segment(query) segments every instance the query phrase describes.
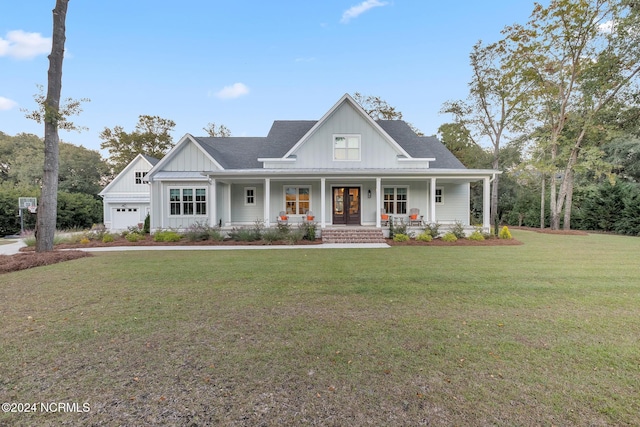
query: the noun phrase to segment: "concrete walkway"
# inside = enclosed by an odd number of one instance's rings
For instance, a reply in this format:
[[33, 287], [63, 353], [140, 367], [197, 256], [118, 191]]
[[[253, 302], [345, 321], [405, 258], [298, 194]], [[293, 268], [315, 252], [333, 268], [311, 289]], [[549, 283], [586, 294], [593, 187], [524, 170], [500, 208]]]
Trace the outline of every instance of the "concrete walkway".
[[18, 253], [20, 248], [21, 248], [27, 245], [21, 240], [17, 240], [12, 243], [6, 244], [1, 244], [0, 247], [0, 255], [11, 255], [16, 254]]
[[[81, 250], [89, 252], [135, 251], [196, 251], [219, 250], [257, 250], [280, 249], [347, 249], [386, 248], [391, 247], [385, 243], [376, 243], [348, 244], [330, 244], [308, 245], [273, 245], [251, 246], [242, 246], [238, 245], [228, 246], [205, 245], [201, 246], [131, 246], [109, 247], [77, 248], [72, 250]], [[22, 240], [9, 244], [0, 245], [0, 255], [12, 255], [18, 253], [20, 248], [26, 246]]]

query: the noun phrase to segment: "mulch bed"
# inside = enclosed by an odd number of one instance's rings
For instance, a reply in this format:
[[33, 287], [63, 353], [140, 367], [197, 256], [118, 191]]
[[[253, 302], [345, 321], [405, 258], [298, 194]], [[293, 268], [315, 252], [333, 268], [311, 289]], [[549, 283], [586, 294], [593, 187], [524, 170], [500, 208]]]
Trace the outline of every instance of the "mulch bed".
[[53, 264], [85, 257], [92, 256], [92, 254], [84, 251], [60, 251], [56, 250], [51, 252], [38, 253], [33, 251], [19, 253], [14, 255], [0, 255], [0, 274], [27, 269], [35, 267]]
[[391, 246], [503, 246], [522, 245], [523, 243], [515, 239], [502, 239], [492, 238], [490, 239], [486, 239], [482, 241], [478, 241], [466, 239], [460, 239], [455, 242], [447, 242], [440, 239], [435, 239], [430, 242], [426, 242], [415, 240], [411, 240], [404, 242], [396, 242], [391, 239], [387, 239], [387, 243]]
[[[247, 242], [239, 242], [231, 240], [219, 241], [203, 241], [157, 242], [150, 236], [146, 236], [143, 240], [136, 242], [130, 242], [122, 237], [111, 243], [104, 243], [100, 241], [91, 241], [85, 244], [77, 243], [68, 243], [56, 245], [56, 251], [45, 253], [36, 253], [33, 247], [26, 247], [21, 249], [21, 253], [9, 256], [0, 254], [0, 274], [15, 271], [91, 256], [91, 253], [71, 249], [116, 246], [265, 246], [270, 244], [263, 241]], [[522, 245], [522, 242], [515, 239], [502, 239], [492, 238], [481, 241], [477, 241], [465, 239], [461, 239], [455, 242], [447, 242], [437, 239], [430, 242], [411, 240], [404, 242], [395, 242], [391, 239], [385, 240], [391, 246], [501, 246]], [[587, 232], [579, 230], [556, 230], [527, 227], [512, 227], [510, 228], [550, 234], [571, 235], [587, 235]], [[314, 241], [302, 240], [296, 243], [295, 246], [315, 245], [322, 244], [321, 238]], [[271, 245], [289, 245], [292, 243], [285, 241], [274, 241]]]

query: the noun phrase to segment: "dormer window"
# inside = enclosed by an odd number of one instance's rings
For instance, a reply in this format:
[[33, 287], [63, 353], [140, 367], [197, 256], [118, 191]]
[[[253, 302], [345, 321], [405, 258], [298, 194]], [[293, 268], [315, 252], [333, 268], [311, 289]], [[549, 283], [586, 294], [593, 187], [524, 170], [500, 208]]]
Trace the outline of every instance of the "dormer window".
[[135, 174], [135, 184], [143, 184], [143, 179], [147, 174], [149, 172], [143, 171], [136, 171]]
[[334, 161], [361, 161], [361, 139], [360, 135], [334, 135], [333, 149]]

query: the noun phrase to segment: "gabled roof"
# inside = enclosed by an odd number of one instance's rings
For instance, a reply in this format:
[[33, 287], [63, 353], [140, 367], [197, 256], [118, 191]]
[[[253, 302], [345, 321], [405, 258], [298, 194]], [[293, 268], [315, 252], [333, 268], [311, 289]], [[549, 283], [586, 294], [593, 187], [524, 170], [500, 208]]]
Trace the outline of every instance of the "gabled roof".
[[143, 154], [139, 154], [101, 191], [97, 194], [102, 196], [108, 192], [115, 184], [116, 182], [120, 180], [122, 176], [126, 175], [137, 161], [141, 159], [148, 163], [151, 168], [157, 164], [160, 160], [156, 158]]
[[163, 169], [161, 168], [166, 164], [187, 144], [192, 143], [196, 145], [200, 150], [204, 152], [211, 162], [221, 169], [225, 168], [217, 161], [215, 157], [202, 147], [201, 143], [198, 139], [187, 133], [186, 135], [182, 137], [170, 151], [159, 161], [155, 164], [146, 176], [147, 180], [152, 180], [153, 176], [159, 171]]
[[295, 151], [309, 139], [333, 114], [338, 108], [344, 104], [348, 104], [383, 137], [399, 154], [409, 157], [402, 147], [395, 141], [374, 121], [370, 115], [366, 113], [362, 107], [347, 93], [341, 97], [339, 101], [317, 122], [313, 126], [283, 157], [286, 157], [295, 153]]
[[[194, 137], [208, 154], [219, 162], [224, 169], [247, 169], [262, 168], [262, 162], [258, 161], [259, 158], [283, 158], [319, 121], [275, 121], [272, 126], [267, 137]], [[430, 168], [447, 169], [465, 169], [464, 165], [434, 136], [426, 137], [418, 136], [407, 123], [401, 120], [382, 120], [374, 122], [396, 143], [412, 158], [436, 158], [430, 162]]]

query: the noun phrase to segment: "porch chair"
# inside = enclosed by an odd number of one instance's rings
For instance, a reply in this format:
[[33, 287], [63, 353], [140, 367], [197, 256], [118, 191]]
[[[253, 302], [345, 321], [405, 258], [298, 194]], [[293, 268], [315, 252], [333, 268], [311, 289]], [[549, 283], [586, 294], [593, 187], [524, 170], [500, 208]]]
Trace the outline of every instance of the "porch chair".
[[315, 217], [314, 213], [310, 210], [307, 210], [303, 219], [303, 222], [307, 222], [310, 223], [314, 222]]
[[407, 225], [411, 226], [415, 225], [419, 226], [423, 225], [423, 217], [424, 216], [420, 215], [420, 210], [417, 208], [411, 208], [409, 212], [409, 224]]
[[280, 211], [279, 215], [277, 219], [277, 223], [280, 224], [284, 224], [284, 225], [288, 224], [289, 217], [286, 213], [285, 211]]
[[387, 214], [385, 209], [383, 208], [381, 212], [381, 226], [388, 226], [389, 224], [389, 215]]

